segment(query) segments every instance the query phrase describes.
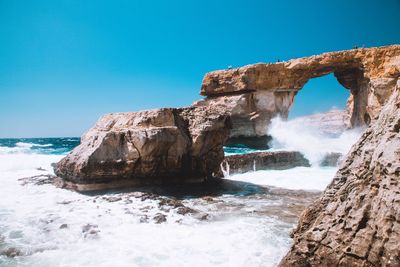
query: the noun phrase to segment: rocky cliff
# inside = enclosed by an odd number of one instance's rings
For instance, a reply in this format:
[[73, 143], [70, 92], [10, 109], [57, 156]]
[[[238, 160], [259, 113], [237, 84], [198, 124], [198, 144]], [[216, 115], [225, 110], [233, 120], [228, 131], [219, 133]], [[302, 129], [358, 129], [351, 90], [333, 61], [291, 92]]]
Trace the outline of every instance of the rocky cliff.
[[390, 99], [383, 108], [378, 118], [368, 128], [357, 143], [353, 146], [332, 182], [324, 192], [323, 196], [302, 213], [297, 227], [294, 232], [294, 245], [279, 266], [400, 266], [400, 111], [400, 79], [399, 79]]
[[400, 74], [400, 45], [395, 45], [377, 48], [365, 48], [326, 53], [320, 55], [295, 59], [289, 61], [270, 64], [261, 63], [228, 70], [223, 70], [207, 73], [204, 77], [200, 93], [207, 98], [199, 104], [204, 105], [216, 105], [224, 107], [232, 116], [233, 129], [230, 136], [256, 136], [265, 135], [270, 119], [278, 115], [286, 117], [296, 94], [310, 79], [333, 73], [340, 84], [350, 91], [351, 95], [348, 102], [348, 111], [351, 116], [350, 121], [351, 126], [369, 125], [370, 121], [376, 119], [382, 107], [391, 94]]

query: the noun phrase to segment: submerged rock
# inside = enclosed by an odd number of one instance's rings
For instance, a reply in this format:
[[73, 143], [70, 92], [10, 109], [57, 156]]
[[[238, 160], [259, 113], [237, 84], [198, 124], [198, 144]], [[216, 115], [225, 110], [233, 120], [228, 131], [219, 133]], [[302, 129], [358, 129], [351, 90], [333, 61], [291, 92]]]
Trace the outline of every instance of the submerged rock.
[[43, 175], [38, 175], [27, 177], [19, 178], [18, 181], [20, 181], [23, 186], [27, 185], [28, 184], [40, 185], [49, 184], [53, 184], [56, 177], [56, 176], [49, 174], [41, 174]]
[[97, 237], [97, 236], [100, 231], [98, 228], [98, 225], [92, 224], [91, 225], [90, 223], [83, 226], [82, 227], [82, 233], [85, 239], [86, 238], [90, 238]]
[[210, 177], [219, 169], [219, 165], [224, 156], [223, 149], [223, 144], [228, 136], [230, 125], [229, 117], [225, 115], [223, 110], [211, 110], [205, 107], [198, 108], [166, 109], [161, 109], [136, 112], [114, 113], [103, 116], [82, 138], [81, 144], [54, 166], [57, 177], [62, 177], [67, 184], [63, 185], [79, 191], [98, 190], [136, 185], [157, 184], [186, 183], [201, 182]]
[[166, 215], [161, 213], [157, 213], [153, 218], [153, 219], [156, 224], [160, 224], [167, 221], [167, 217]]
[[23, 255], [22, 251], [17, 248], [13, 247], [10, 247], [2, 251], [0, 251], [0, 256], [2, 256], [2, 255], [7, 257], [12, 258]]
[[273, 169], [282, 170], [302, 166], [309, 167], [310, 165], [309, 161], [299, 152], [293, 151], [275, 151], [273, 152], [257, 152], [246, 154], [234, 155], [226, 156], [221, 165], [229, 174], [240, 173], [251, 171]]
[[342, 164], [334, 179], [324, 192], [322, 197], [303, 212], [298, 225], [294, 232], [294, 245], [286, 256], [281, 262], [279, 266], [400, 266], [400, 152], [400, 78], [395, 89], [389, 101], [383, 108], [377, 120], [371, 124], [351, 150]]

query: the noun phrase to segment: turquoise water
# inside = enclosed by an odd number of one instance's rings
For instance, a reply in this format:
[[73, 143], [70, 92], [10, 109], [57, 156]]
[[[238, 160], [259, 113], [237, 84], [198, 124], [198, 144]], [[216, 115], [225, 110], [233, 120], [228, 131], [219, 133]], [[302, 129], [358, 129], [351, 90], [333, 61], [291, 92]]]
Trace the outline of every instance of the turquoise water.
[[9, 154], [14, 152], [15, 153], [27, 153], [36, 154], [59, 155], [65, 154], [70, 151], [75, 147], [80, 144], [80, 138], [74, 137], [67, 137], [63, 138], [6, 138], [0, 139], [0, 152]]
[[[0, 154], [3, 150], [3, 152], [12, 153], [12, 152], [19, 153], [46, 154], [51, 155], [62, 155], [67, 153], [80, 144], [80, 138], [76, 137], [64, 137], [62, 138], [6, 138], [0, 139]], [[225, 146], [224, 151], [226, 155], [239, 154], [243, 154], [267, 150], [259, 150], [253, 149], [241, 144], [239, 144], [232, 146]]]
[[266, 151], [270, 151], [266, 149], [264, 150], [250, 148], [246, 146], [241, 144], [236, 144], [238, 145], [230, 146], [224, 146], [224, 150], [225, 154], [226, 155], [245, 154], [250, 153]]

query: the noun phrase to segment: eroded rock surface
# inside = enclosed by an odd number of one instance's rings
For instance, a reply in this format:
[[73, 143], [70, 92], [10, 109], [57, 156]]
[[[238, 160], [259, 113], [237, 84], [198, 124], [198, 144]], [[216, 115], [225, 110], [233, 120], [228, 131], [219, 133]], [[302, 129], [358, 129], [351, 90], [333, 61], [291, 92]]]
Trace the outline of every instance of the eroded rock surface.
[[383, 108], [378, 118], [364, 133], [358, 142], [353, 146], [332, 182], [325, 191], [322, 197], [303, 212], [300, 218], [299, 223], [294, 233], [294, 245], [279, 266], [400, 266], [400, 122], [400, 79], [396, 88], [389, 101]]
[[286, 116], [297, 92], [312, 78], [319, 77], [333, 72], [339, 83], [352, 92], [347, 105], [350, 116], [350, 126], [354, 127], [368, 125], [370, 121], [376, 119], [381, 109], [393, 91], [400, 72], [400, 45], [394, 45], [377, 48], [366, 48], [326, 53], [320, 55], [295, 59], [289, 61], [270, 64], [260, 63], [233, 69], [216, 71], [208, 73], [204, 77], [201, 90], [201, 94], [208, 97], [203, 101], [208, 105], [217, 105], [226, 107], [232, 115], [233, 127], [232, 136], [241, 136], [264, 135], [270, 119], [277, 115]]
[[289, 110], [295, 95], [295, 91], [278, 93], [271, 91], [257, 91], [253, 92], [242, 92], [236, 95], [228, 95], [216, 97], [212, 96], [194, 103], [193, 106], [206, 106], [212, 108], [224, 109], [231, 117], [232, 125], [232, 129], [230, 133], [230, 137], [246, 137], [265, 136], [269, 125], [272, 118], [276, 116], [287, 118]]
[[218, 171], [220, 163], [223, 159], [224, 155], [222, 146], [228, 136], [230, 125], [229, 117], [225, 115], [223, 110], [215, 109], [211, 110], [205, 107], [192, 108], [177, 109], [161, 109], [136, 112], [114, 113], [106, 115], [99, 119], [95, 126], [82, 136], [81, 144], [55, 166], [55, 174], [68, 182], [72, 182], [77, 190], [95, 190], [133, 185], [200, 182], [212, 176], [214, 172]]

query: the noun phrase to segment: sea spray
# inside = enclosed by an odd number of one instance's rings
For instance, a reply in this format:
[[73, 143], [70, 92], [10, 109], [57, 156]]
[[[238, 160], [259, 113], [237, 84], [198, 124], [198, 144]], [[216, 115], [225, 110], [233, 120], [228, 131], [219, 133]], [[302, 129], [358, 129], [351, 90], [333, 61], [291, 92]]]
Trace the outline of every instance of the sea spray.
[[363, 129], [358, 128], [356, 129], [347, 130], [337, 133], [330, 133], [325, 131], [315, 123], [303, 117], [285, 121], [278, 117], [273, 119], [267, 133], [273, 137], [271, 145], [273, 150], [292, 150], [301, 152], [310, 162], [313, 166], [317, 166], [323, 160], [324, 156], [331, 152], [337, 152], [342, 154], [346, 154], [354, 143], [357, 141], [360, 136]]
[[223, 175], [223, 177], [228, 178], [230, 175], [230, 166], [228, 162], [221, 162], [220, 167], [221, 171]]
[[[316, 119], [317, 115], [298, 118], [286, 121], [278, 117], [273, 119], [269, 128], [268, 133], [272, 138], [270, 151], [284, 150], [297, 151], [302, 153], [311, 163], [312, 167], [297, 167], [292, 169], [282, 170], [261, 170], [240, 174], [230, 175], [228, 179], [238, 181], [247, 182], [259, 185], [281, 187], [291, 189], [320, 190], [324, 190], [336, 173], [338, 167], [321, 167], [320, 164], [328, 153], [335, 152], [345, 155], [360, 136], [363, 130], [362, 128], [346, 130], [345, 123], [341, 120], [329, 121]], [[330, 114], [338, 111], [331, 111]]]

